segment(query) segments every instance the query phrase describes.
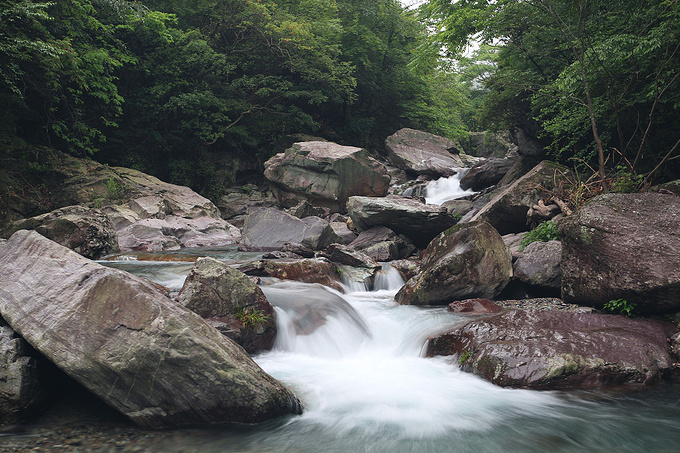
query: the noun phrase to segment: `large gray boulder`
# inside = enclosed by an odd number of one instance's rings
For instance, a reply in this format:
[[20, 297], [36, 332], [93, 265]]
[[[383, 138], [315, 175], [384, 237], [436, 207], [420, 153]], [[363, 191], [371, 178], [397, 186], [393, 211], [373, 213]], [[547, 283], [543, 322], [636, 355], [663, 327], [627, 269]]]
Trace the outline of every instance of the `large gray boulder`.
[[417, 250], [413, 243], [409, 238], [402, 234], [398, 234], [389, 228], [382, 226], [376, 226], [361, 232], [356, 239], [349, 244], [349, 248], [362, 252], [378, 262], [384, 262], [402, 259], [409, 257]]
[[600, 307], [610, 300], [624, 299], [637, 305], [637, 310], [643, 313], [657, 313], [677, 310], [680, 306], [680, 197], [670, 194], [642, 193], [638, 194], [608, 194], [597, 197], [574, 214], [558, 222], [558, 233], [563, 244], [562, 267], [562, 294], [565, 301]]
[[510, 254], [498, 232], [486, 222], [475, 222], [455, 226], [437, 236], [424, 251], [419, 274], [408, 280], [394, 297], [399, 304], [424, 305], [444, 305], [456, 300], [476, 298], [493, 298], [499, 294], [508, 283], [512, 275], [512, 266]]
[[179, 303], [198, 314], [221, 332], [234, 340], [250, 353], [269, 349], [273, 346], [277, 331], [273, 308], [257, 285], [243, 273], [215, 259], [208, 257], [197, 258], [194, 266], [186, 278], [183, 286], [177, 297]]
[[315, 206], [324, 206], [335, 212], [341, 211], [347, 199], [352, 195], [375, 196], [385, 196], [388, 191], [390, 179], [385, 166], [369, 155], [367, 151], [361, 148], [340, 145], [332, 142], [313, 141], [296, 143], [284, 153], [277, 154], [266, 162], [264, 175], [272, 184], [273, 191], [282, 206], [291, 207], [306, 199]]
[[550, 192], [558, 188], [561, 181], [565, 181], [566, 170], [549, 161], [543, 161], [537, 165], [525, 175], [508, 185], [497, 189], [492, 196], [491, 200], [478, 212], [470, 220], [483, 220], [495, 227], [502, 235], [526, 231], [530, 229], [527, 223], [527, 212], [540, 200], [550, 196]]
[[561, 286], [561, 272], [562, 246], [560, 241], [549, 241], [547, 242], [534, 242], [528, 245], [519, 255], [517, 259], [513, 264], [514, 277], [521, 282], [535, 287], [554, 290], [559, 293]]
[[279, 250], [287, 243], [298, 243], [315, 250], [323, 249], [332, 243], [340, 243], [344, 241], [335, 232], [329, 223], [321, 218], [312, 216], [300, 219], [275, 208], [263, 208], [252, 211], [246, 218], [243, 229], [241, 247], [248, 250], [267, 251]]
[[502, 158], [488, 158], [476, 164], [461, 178], [460, 183], [461, 189], [466, 190], [470, 189], [474, 191], [478, 191], [494, 185], [501, 181], [505, 175], [515, 163], [516, 159]]
[[417, 199], [390, 195], [386, 197], [351, 197], [347, 203], [348, 214], [357, 229], [363, 231], [378, 226], [384, 226], [398, 233], [406, 235], [418, 246], [424, 247], [441, 232], [456, 224], [457, 220], [445, 207], [423, 203]]
[[563, 311], [512, 310], [488, 318], [473, 320], [447, 333], [431, 338], [427, 348], [427, 356], [456, 355], [464, 371], [469, 371], [497, 385], [541, 389], [584, 389], [625, 384], [651, 384], [670, 377], [677, 358], [672, 353], [667, 339], [677, 330], [672, 324], [658, 321], [632, 319], [621, 316], [575, 313]]
[[420, 175], [431, 175], [437, 177], [448, 177], [456, 174], [458, 170], [466, 166], [459, 154], [462, 148], [453, 140], [413, 129], [403, 128], [387, 138], [385, 144], [389, 159], [397, 167], [409, 173]]
[[27, 219], [17, 221], [3, 231], [3, 235], [7, 237], [19, 230], [34, 230], [46, 237], [90, 259], [99, 259], [107, 255], [120, 251], [116, 232], [110, 219], [99, 210], [82, 206], [70, 206], [57, 209], [51, 212]]
[[31, 352], [31, 348], [24, 339], [17, 335], [11, 327], [0, 317], [0, 422], [17, 423], [25, 420], [36, 413], [46, 400], [47, 394], [46, 390], [47, 384], [41, 372], [45, 364], [36, 359]]
[[152, 283], [124, 272], [96, 264], [34, 232], [22, 230], [14, 234], [0, 250], [0, 315], [31, 345], [86, 388], [139, 425], [148, 428], [167, 428], [235, 422], [253, 423], [300, 411], [299, 402], [290, 391], [259, 368], [241, 347], [221, 334], [197, 315], [168, 298]]

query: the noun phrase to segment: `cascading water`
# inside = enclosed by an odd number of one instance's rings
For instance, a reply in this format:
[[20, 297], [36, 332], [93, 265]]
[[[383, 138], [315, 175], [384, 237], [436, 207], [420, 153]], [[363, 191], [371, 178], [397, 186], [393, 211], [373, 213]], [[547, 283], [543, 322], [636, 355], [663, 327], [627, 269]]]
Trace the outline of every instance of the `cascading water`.
[[456, 174], [447, 178], [441, 178], [437, 180], [429, 182], [426, 187], [426, 203], [440, 205], [447, 201], [464, 197], [475, 193], [471, 190], [462, 190], [460, 187], [460, 180], [465, 174], [468, 169], [462, 169]]
[[[280, 281], [264, 282], [263, 291], [276, 307], [279, 338], [274, 350], [256, 356], [255, 360], [263, 369], [290, 387], [304, 403], [304, 414], [250, 427], [238, 426], [207, 430], [180, 430], [172, 432], [167, 443], [158, 445], [159, 451], [237, 452], [476, 452], [676, 452], [680, 437], [679, 391], [674, 387], [660, 387], [635, 394], [615, 395], [588, 393], [543, 392], [500, 388], [458, 369], [456, 358], [423, 358], [422, 351], [428, 337], [463, 322], [464, 318], [440, 308], [424, 308], [396, 305], [394, 295], [402, 282], [391, 266], [385, 266], [382, 275], [373, 282], [374, 292], [358, 287], [344, 294], [316, 285]], [[153, 280], [156, 269], [145, 274]]]

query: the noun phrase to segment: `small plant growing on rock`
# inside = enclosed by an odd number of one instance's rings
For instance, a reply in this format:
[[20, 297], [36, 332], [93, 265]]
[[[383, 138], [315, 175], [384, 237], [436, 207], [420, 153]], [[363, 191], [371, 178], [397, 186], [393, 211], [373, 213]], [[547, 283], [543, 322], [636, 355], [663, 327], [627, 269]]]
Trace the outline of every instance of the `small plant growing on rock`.
[[112, 176], [104, 184], [106, 191], [106, 198], [111, 200], [116, 199], [122, 198], [124, 194], [124, 189], [122, 184]]
[[604, 310], [612, 313], [619, 314], [629, 317], [633, 317], [637, 304], [629, 302], [625, 299], [615, 299], [609, 301], [602, 306]]
[[546, 242], [559, 239], [557, 232], [557, 225], [555, 221], [549, 220], [541, 223], [533, 230], [526, 233], [520, 244], [520, 251], [533, 242]]
[[267, 322], [272, 318], [261, 310], [252, 308], [242, 308], [236, 312], [235, 316], [238, 322], [244, 327], [250, 329], [255, 329], [262, 324]]
[[458, 360], [459, 366], [463, 366], [467, 360], [471, 357], [471, 352], [466, 350], [460, 355], [460, 356]]

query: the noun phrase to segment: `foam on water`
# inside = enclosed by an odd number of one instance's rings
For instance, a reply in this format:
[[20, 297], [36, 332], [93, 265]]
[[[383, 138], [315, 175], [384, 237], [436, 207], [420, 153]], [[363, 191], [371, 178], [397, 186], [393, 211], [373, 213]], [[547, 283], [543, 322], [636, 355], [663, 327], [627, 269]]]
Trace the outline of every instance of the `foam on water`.
[[426, 187], [426, 203], [440, 205], [447, 201], [465, 197], [465, 196], [474, 194], [475, 192], [471, 190], [462, 190], [460, 187], [460, 180], [466, 172], [466, 169], [462, 169], [456, 174], [447, 178], [441, 178], [437, 180], [429, 182]]

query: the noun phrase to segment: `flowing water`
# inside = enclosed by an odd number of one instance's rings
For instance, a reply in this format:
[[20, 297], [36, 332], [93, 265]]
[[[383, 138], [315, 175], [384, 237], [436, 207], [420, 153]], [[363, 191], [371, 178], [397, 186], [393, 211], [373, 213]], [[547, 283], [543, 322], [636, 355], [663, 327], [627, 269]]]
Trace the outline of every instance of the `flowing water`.
[[425, 194], [426, 203], [440, 205], [447, 201], [453, 200], [474, 194], [475, 192], [471, 190], [462, 190], [460, 187], [460, 179], [464, 176], [468, 169], [460, 169], [458, 173], [450, 177], [437, 179], [428, 183], [426, 187], [426, 196]]
[[[461, 323], [464, 319], [441, 308], [425, 308], [396, 305], [393, 297], [402, 282], [398, 274], [388, 265], [374, 282], [372, 292], [353, 284], [346, 294], [316, 285], [274, 280], [263, 282], [262, 289], [276, 310], [279, 333], [274, 350], [253, 357], [263, 369], [293, 389], [304, 404], [304, 414], [256, 426], [173, 432], [172, 443], [164, 446], [169, 451], [225, 452], [636, 452], [677, 452], [680, 448], [680, 391], [669, 385], [624, 394], [549, 392], [500, 388], [458, 369], [455, 358], [423, 358], [423, 351], [427, 337]], [[187, 270], [186, 263], [149, 263], [128, 261], [113, 264], [179, 289]]]

